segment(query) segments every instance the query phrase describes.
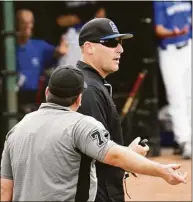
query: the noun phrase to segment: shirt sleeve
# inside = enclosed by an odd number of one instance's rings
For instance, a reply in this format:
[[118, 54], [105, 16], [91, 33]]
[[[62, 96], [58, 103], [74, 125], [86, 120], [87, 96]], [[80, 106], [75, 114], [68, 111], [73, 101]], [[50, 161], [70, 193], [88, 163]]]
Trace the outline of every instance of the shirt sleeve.
[[165, 8], [163, 2], [155, 1], [153, 2], [154, 14], [154, 21], [155, 25], [165, 25], [166, 20], [165, 17]]
[[112, 146], [117, 144], [110, 140], [110, 136], [108, 131], [106, 130], [102, 124], [93, 118], [88, 116], [84, 116], [86, 117], [82, 119], [76, 124], [73, 136], [74, 147], [78, 149], [83, 153], [90, 157], [99, 161], [103, 161], [104, 158], [107, 152]]
[[86, 90], [84, 92], [82, 98], [82, 102], [80, 108], [79, 106], [78, 112], [82, 113], [82, 114], [94, 117], [97, 121], [99, 121], [104, 125], [107, 130], [109, 130], [108, 125], [107, 114], [109, 113], [104, 109], [106, 108], [104, 99], [102, 96], [101, 92], [97, 90], [97, 89], [92, 86], [88, 86]]
[[4, 149], [2, 154], [1, 165], [1, 178], [11, 179], [11, 180], [13, 179], [12, 170], [11, 164], [9, 151], [8, 144], [7, 140], [6, 140], [4, 145]]
[[55, 46], [54, 46], [50, 44], [45, 41], [42, 41], [43, 53], [43, 60], [44, 66], [45, 68], [49, 68], [51, 65], [56, 63], [56, 59], [54, 58]]

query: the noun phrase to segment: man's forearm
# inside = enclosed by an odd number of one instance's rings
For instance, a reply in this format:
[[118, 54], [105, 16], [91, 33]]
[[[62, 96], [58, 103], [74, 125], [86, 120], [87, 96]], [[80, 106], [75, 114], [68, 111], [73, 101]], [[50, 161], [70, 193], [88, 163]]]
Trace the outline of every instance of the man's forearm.
[[[156, 162], [154, 162], [139, 154], [132, 151], [130, 151], [126, 148], [123, 148], [125, 151], [126, 149], [125, 154], [127, 154], [123, 156], [123, 159], [126, 159], [122, 162], [124, 162], [127, 164], [125, 165], [128, 170], [131, 171], [141, 174], [153, 176], [157, 176], [160, 177], [163, 175], [163, 168], [161, 164]], [[129, 158], [129, 162], [128, 160]]]
[[161, 25], [157, 25], [155, 28], [156, 35], [160, 38], [168, 38], [176, 36], [175, 35], [173, 31], [167, 29]]
[[112, 155], [108, 157], [111, 157], [106, 159], [105, 158], [106, 163], [109, 163], [114, 166], [120, 167], [126, 171], [129, 171], [141, 174], [153, 176], [163, 177], [164, 173], [163, 174], [164, 170], [162, 165], [156, 162], [154, 162], [146, 158], [127, 148], [128, 147], [118, 146], [117, 145], [112, 148], [114, 150]]
[[12, 201], [13, 187], [13, 181], [8, 179], [2, 178], [1, 179], [1, 201]]

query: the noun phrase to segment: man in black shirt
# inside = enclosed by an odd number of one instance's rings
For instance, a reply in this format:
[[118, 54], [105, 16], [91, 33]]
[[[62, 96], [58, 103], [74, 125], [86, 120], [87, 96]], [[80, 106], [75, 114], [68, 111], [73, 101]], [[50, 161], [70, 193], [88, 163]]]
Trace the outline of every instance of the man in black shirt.
[[[119, 68], [119, 62], [122, 52], [123, 54], [122, 40], [125, 39], [132, 38], [133, 34], [120, 34], [115, 24], [110, 19], [104, 18], [95, 18], [84, 25], [80, 32], [79, 39], [79, 43], [82, 53], [82, 60], [77, 62], [77, 66], [83, 73], [88, 87], [83, 95], [82, 104], [79, 110], [79, 112], [93, 117], [100, 121], [110, 133], [111, 139], [117, 143], [123, 145], [123, 138], [121, 124], [115, 105], [111, 96], [112, 94], [112, 86], [104, 79], [111, 73], [116, 72]], [[124, 201], [124, 193], [122, 180], [125, 172], [120, 168], [114, 167], [97, 162], [96, 165], [98, 184], [97, 196], [95, 201], [99, 202], [116, 201]]]

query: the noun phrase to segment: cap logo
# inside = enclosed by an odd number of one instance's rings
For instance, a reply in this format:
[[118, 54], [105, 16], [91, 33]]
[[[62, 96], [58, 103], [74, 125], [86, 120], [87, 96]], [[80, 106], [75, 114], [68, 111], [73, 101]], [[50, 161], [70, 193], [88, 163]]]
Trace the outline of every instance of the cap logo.
[[113, 32], [118, 33], [118, 30], [115, 24], [113, 23], [115, 22], [110, 21], [109, 24], [111, 27]]

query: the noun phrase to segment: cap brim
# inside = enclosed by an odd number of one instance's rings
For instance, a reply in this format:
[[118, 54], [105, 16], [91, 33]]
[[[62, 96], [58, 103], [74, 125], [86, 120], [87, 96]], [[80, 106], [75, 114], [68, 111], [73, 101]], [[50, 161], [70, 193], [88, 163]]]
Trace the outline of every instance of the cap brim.
[[109, 35], [105, 37], [102, 37], [101, 40], [110, 39], [118, 38], [121, 39], [128, 39], [133, 37], [133, 34], [127, 33], [125, 34], [117, 34]]

